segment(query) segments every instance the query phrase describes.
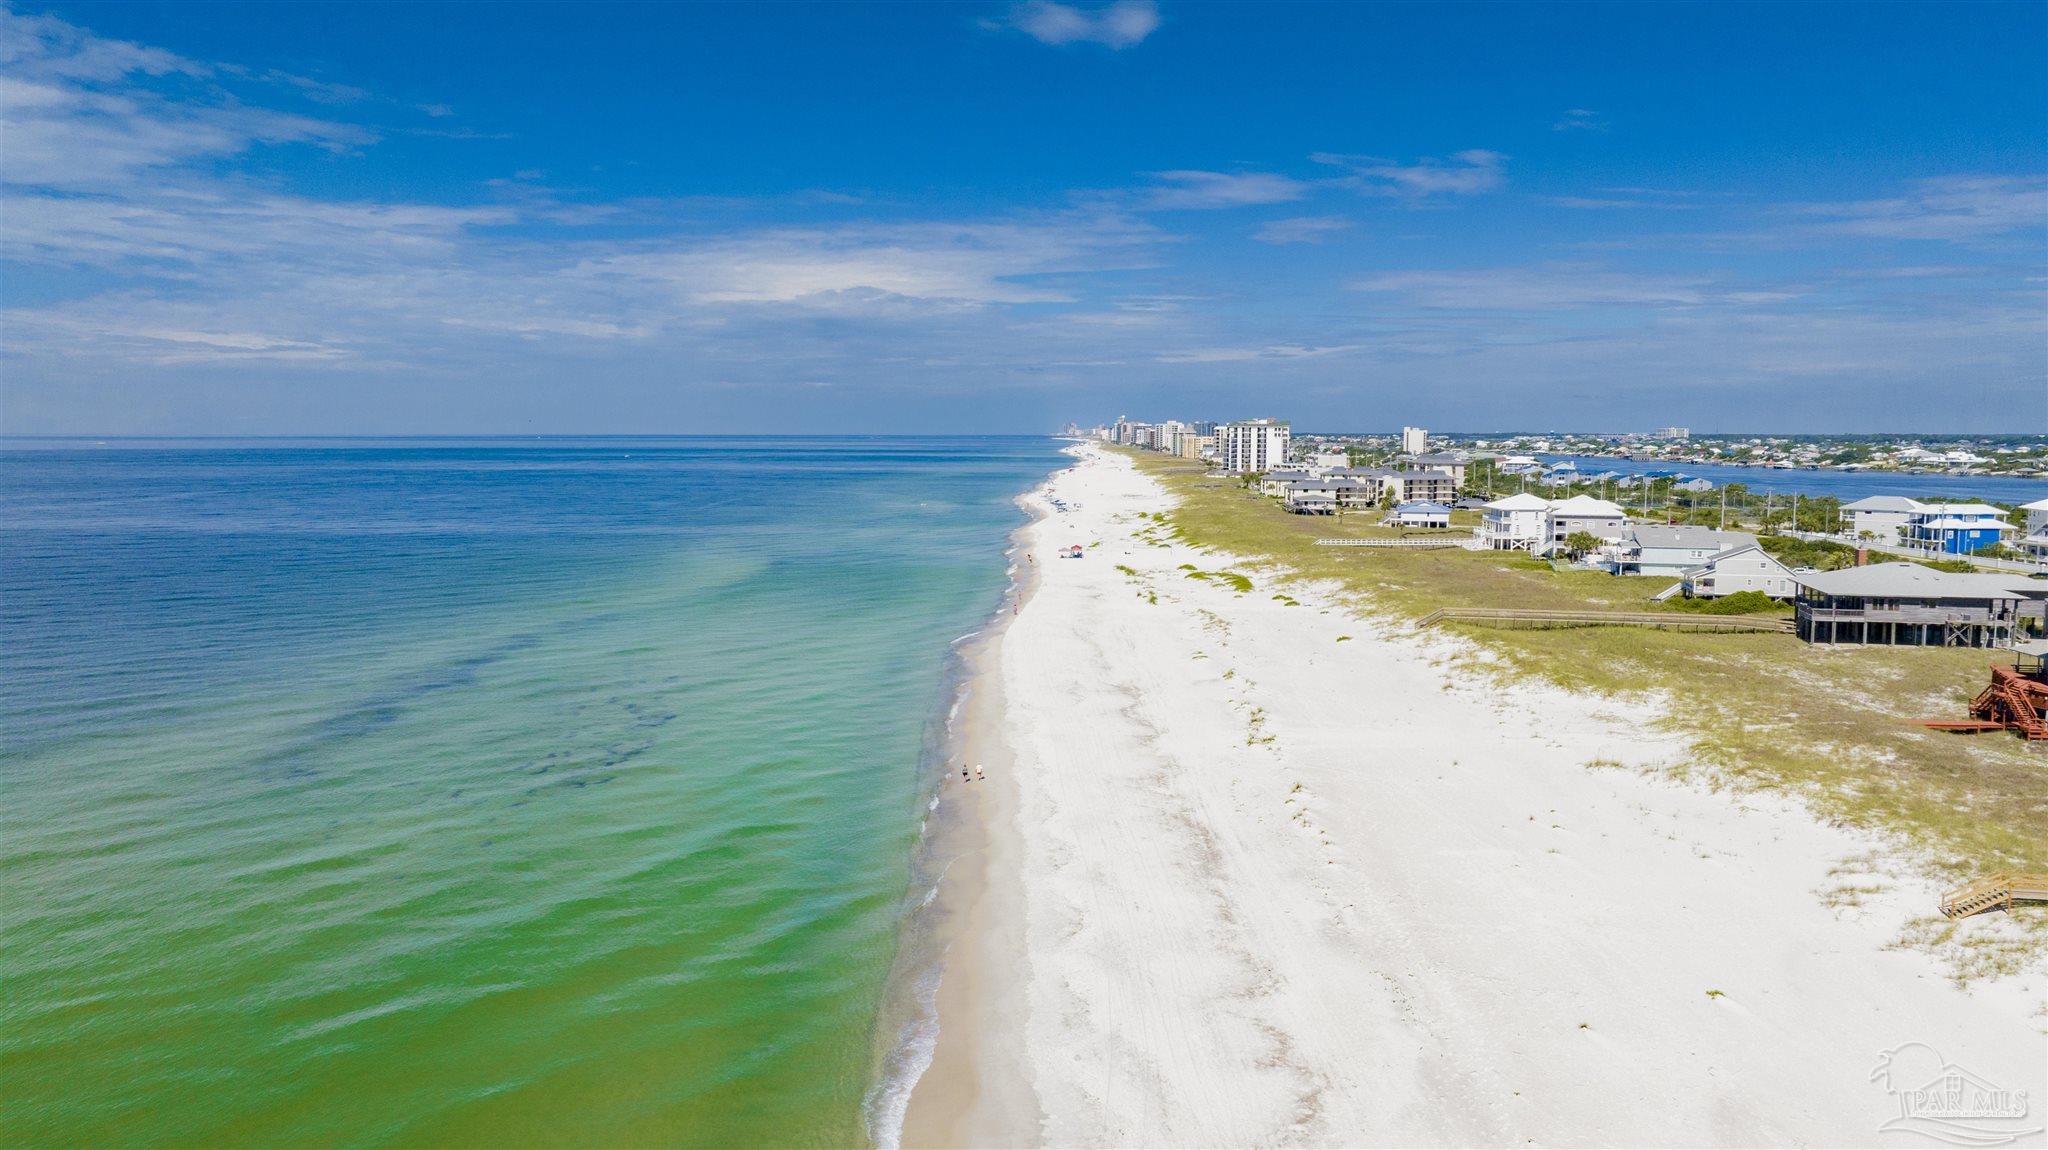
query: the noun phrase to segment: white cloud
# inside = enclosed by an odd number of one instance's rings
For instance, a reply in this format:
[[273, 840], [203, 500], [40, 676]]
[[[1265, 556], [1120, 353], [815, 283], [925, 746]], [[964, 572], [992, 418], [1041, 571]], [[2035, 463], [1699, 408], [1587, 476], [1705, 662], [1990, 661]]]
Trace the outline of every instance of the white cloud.
[[1119, 0], [1099, 8], [1087, 8], [1045, 0], [1030, 0], [1011, 9], [1008, 20], [1010, 26], [1046, 44], [1094, 43], [1118, 50], [1139, 44], [1161, 25], [1158, 5], [1151, 0]]
[[1313, 359], [1362, 351], [1365, 345], [1354, 343], [1338, 345], [1277, 344], [1249, 347], [1209, 347], [1163, 352], [1155, 357], [1159, 363], [1187, 364]]
[[1270, 173], [1226, 173], [1192, 170], [1178, 170], [1154, 173], [1165, 186], [1152, 189], [1144, 201], [1144, 206], [1161, 210], [1203, 210], [1269, 204], [1297, 200], [1307, 193], [1307, 185], [1288, 177]]
[[1278, 245], [1305, 243], [1315, 244], [1334, 234], [1351, 228], [1354, 221], [1340, 216], [1305, 216], [1278, 219], [1267, 222], [1254, 232], [1253, 238], [1264, 243]]
[[1444, 158], [1423, 158], [1407, 165], [1372, 157], [1319, 153], [1311, 157], [1317, 162], [1346, 169], [1350, 174], [1337, 182], [1370, 193], [1420, 199], [1440, 195], [1467, 195], [1496, 190], [1505, 184], [1505, 154], [1483, 149], [1469, 149]]
[[1832, 233], [1889, 239], [1969, 241], [2026, 229], [2038, 234], [2048, 223], [2048, 176], [1989, 176], [1975, 175], [1928, 179], [1915, 182], [1904, 196], [1888, 199], [1794, 205], [1794, 210], [1822, 221], [1819, 228]]
[[1578, 210], [1698, 210], [1706, 206], [1700, 201], [1675, 198], [1658, 198], [1654, 195], [1632, 196], [1605, 195], [1601, 196], [1544, 196], [1541, 201], [1552, 206]]
[[[22, 16], [0, 6], [0, 61], [8, 72], [0, 81], [0, 112], [6, 119], [6, 147], [0, 150], [0, 176], [7, 184], [90, 191], [124, 183], [145, 171], [238, 154], [255, 146], [300, 143], [338, 150], [370, 143], [376, 136], [363, 128], [243, 104], [211, 86], [175, 100], [149, 83], [172, 76], [195, 82], [221, 74], [219, 69], [150, 47], [100, 38], [52, 17]], [[323, 97], [356, 90], [276, 73], [296, 90]]]
[[53, 17], [21, 14], [0, 5], [0, 66], [17, 75], [44, 79], [57, 78], [81, 81], [116, 81], [134, 72], [155, 77], [179, 74], [202, 77], [213, 72], [210, 67], [163, 50], [98, 36]]
[[1575, 131], [1604, 132], [1608, 127], [1606, 120], [1601, 114], [1594, 110], [1582, 108], [1567, 109], [1551, 126], [1551, 130], [1560, 132]]
[[1425, 270], [1386, 273], [1361, 279], [1352, 285], [1355, 290], [1399, 294], [1418, 307], [1437, 309], [1522, 311], [1564, 310], [1611, 305], [1654, 307], [1679, 307], [1703, 304], [1709, 297], [1703, 279], [1641, 275], [1578, 267], [1543, 267], [1452, 271]]

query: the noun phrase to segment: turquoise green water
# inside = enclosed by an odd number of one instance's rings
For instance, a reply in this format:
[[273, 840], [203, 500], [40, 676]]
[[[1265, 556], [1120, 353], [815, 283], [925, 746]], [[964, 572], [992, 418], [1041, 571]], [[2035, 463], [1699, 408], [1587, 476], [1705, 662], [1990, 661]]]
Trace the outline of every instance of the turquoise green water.
[[1055, 464], [1047, 441], [687, 441], [175, 446], [107, 451], [11, 445], [6, 454], [0, 639], [4, 639], [4, 1032], [0, 1034], [0, 1134], [8, 1144], [457, 1145], [853, 1144], [866, 1140], [861, 1103], [876, 1075], [877, 1009], [907, 905], [906, 885], [929, 780], [920, 766], [954, 639], [986, 618], [1006, 584], [1001, 549], [1020, 516], [1009, 499]]

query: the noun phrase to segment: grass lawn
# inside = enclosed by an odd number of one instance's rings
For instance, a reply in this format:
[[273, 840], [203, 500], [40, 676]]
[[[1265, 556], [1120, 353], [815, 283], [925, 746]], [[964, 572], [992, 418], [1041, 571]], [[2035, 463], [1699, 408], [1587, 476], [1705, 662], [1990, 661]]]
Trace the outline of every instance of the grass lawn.
[[[1501, 659], [1484, 667], [1487, 674], [1536, 677], [1577, 689], [1606, 693], [1662, 692], [1669, 699], [1665, 724], [1693, 741], [1697, 768], [1740, 787], [1795, 792], [1822, 816], [1903, 841], [1936, 875], [1959, 882], [1997, 869], [2048, 872], [2048, 750], [2004, 734], [1961, 736], [1927, 731], [1912, 718], [1965, 718], [1967, 701], [1988, 682], [1988, 667], [2005, 653], [1979, 649], [1811, 646], [1785, 634], [1679, 632], [1615, 627], [1509, 630], [1445, 623]], [[1305, 578], [1332, 580], [1368, 597], [1379, 610], [1412, 618], [1449, 606], [1661, 611], [1650, 597], [1674, 580], [1552, 570], [1548, 563], [1513, 553], [1314, 547], [1316, 538], [1396, 533], [1376, 526], [1371, 512], [1332, 517], [1287, 515], [1274, 501], [1204, 475], [1203, 467], [1141, 451], [1130, 458], [1180, 498], [1167, 523], [1190, 543], [1273, 560]], [[1947, 943], [1958, 929], [1937, 919], [1913, 943]], [[2048, 946], [2048, 915], [2031, 908], [2016, 915]], [[1976, 955], [1976, 974], [2006, 969], [2019, 954]]]

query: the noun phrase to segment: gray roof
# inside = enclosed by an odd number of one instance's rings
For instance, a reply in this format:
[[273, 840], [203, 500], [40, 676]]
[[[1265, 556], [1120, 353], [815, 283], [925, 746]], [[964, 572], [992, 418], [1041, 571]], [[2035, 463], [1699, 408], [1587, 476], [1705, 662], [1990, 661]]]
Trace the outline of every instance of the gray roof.
[[1748, 552], [1755, 551], [1765, 559], [1785, 571], [1784, 564], [1762, 548], [1761, 545], [1752, 540], [1729, 548], [1706, 558], [1699, 565], [1685, 569], [1683, 574], [1690, 576], [1706, 572], [1728, 558]]
[[1641, 548], [1709, 549], [1724, 551], [1755, 541], [1754, 537], [1746, 533], [1725, 531], [1697, 526], [1666, 526], [1647, 525], [1631, 528], [1630, 535]]
[[2048, 598], [2048, 584], [2011, 574], [1942, 572], [1914, 563], [1881, 563], [1842, 570], [1794, 574], [1801, 585], [1830, 596], [1933, 599]]
[[1925, 506], [1918, 501], [1907, 497], [1891, 496], [1871, 496], [1841, 506], [1842, 511], [1852, 511], [1907, 513], [1920, 511]]

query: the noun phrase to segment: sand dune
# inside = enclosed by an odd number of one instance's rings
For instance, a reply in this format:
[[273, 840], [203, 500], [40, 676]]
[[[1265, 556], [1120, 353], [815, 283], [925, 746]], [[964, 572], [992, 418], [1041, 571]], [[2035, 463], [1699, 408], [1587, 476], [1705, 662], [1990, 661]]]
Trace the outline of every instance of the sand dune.
[[[972, 967], [942, 1013], [940, 1055], [910, 1103], [909, 1143], [1195, 1146], [1298, 1144], [1914, 1145], [1925, 1136], [1879, 1128], [1899, 1113], [1897, 1098], [1871, 1076], [1883, 1051], [1918, 1042], [1989, 1082], [2031, 1093], [2031, 1130], [2046, 1108], [2041, 972], [1960, 991], [1933, 957], [1886, 946], [1934, 897], [1924, 884], [1863, 861], [1874, 845], [1782, 801], [1717, 793], [1644, 770], [1680, 759], [1684, 746], [1649, 732], [1646, 715], [1610, 701], [1521, 687], [1505, 697], [1443, 666], [1452, 641], [1389, 633], [1352, 608], [1220, 556], [1134, 537], [1166, 495], [1118, 456], [1083, 447], [1080, 466], [1055, 476], [1044, 495], [1082, 504], [1026, 532], [1042, 581], [989, 658], [1003, 705], [982, 736], [1004, 745], [1008, 777], [980, 798], [993, 846], [980, 887], [948, 896], [979, 901], [958, 955]], [[1189, 577], [1180, 565], [1252, 574], [1253, 591]], [[1825, 894], [1846, 882], [1883, 889], [1846, 908]], [[1054, 558], [1067, 543], [1092, 544], [1084, 560]]]

